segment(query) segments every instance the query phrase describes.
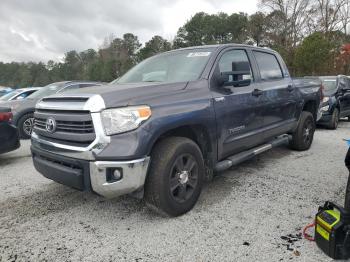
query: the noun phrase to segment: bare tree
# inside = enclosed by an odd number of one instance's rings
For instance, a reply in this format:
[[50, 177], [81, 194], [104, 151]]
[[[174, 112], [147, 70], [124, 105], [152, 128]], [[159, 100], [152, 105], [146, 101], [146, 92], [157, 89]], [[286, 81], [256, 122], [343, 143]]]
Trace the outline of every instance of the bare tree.
[[310, 18], [307, 14], [309, 9], [310, 1], [308, 0], [293, 0], [289, 2], [290, 6], [290, 12], [289, 16], [291, 28], [291, 34], [293, 46], [294, 48], [298, 43], [299, 41], [303, 39], [306, 33], [307, 27], [308, 22]]
[[340, 15], [341, 23], [343, 30], [344, 33], [347, 34], [348, 34], [348, 30], [347, 29], [350, 23], [350, 1], [346, 1], [346, 2], [342, 7], [340, 10]]
[[292, 47], [296, 47], [297, 45], [303, 38], [307, 33], [308, 26], [310, 17], [309, 18], [308, 14], [310, 7], [310, 0], [260, 0], [260, 7], [270, 12], [279, 11], [285, 18], [283, 24], [279, 25], [284, 28], [283, 29], [289, 39], [290, 44], [291, 43]]
[[[313, 0], [313, 9], [316, 16], [314, 21], [315, 29], [325, 33], [330, 33], [328, 32], [336, 31], [342, 29], [342, 11], [345, 6], [348, 5], [348, 0]], [[346, 18], [348, 20], [348, 13]]]

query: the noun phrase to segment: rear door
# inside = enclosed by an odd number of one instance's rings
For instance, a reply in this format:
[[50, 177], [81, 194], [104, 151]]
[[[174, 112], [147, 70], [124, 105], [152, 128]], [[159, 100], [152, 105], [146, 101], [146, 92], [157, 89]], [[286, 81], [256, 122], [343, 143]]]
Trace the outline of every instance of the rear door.
[[[210, 83], [213, 97], [213, 101], [216, 114], [218, 141], [218, 156], [219, 160], [233, 154], [247, 149], [261, 143], [262, 135], [259, 134], [262, 123], [258, 117], [259, 107], [261, 104], [262, 95], [253, 95], [257, 86], [247, 51], [244, 49], [228, 49], [219, 55], [214, 70]], [[243, 79], [251, 79], [252, 83], [248, 86], [227, 88], [219, 85], [216, 80], [219, 75], [224, 72], [233, 71], [233, 62], [250, 63], [251, 74], [242, 76]]]
[[340, 117], [345, 117], [350, 116], [350, 79], [347, 77], [340, 77], [339, 82], [339, 91], [338, 89], [339, 95], [339, 100], [341, 112], [340, 113]]
[[254, 50], [253, 53], [257, 63], [260, 77], [260, 88], [263, 92], [264, 102], [263, 100], [264, 105], [263, 110], [260, 112], [263, 119], [263, 127], [265, 131], [265, 140], [269, 140], [275, 136], [282, 134], [290, 130], [295, 124], [297, 120], [295, 115], [298, 97], [297, 91], [293, 85], [292, 80], [286, 70], [283, 70], [283, 62], [274, 53]]

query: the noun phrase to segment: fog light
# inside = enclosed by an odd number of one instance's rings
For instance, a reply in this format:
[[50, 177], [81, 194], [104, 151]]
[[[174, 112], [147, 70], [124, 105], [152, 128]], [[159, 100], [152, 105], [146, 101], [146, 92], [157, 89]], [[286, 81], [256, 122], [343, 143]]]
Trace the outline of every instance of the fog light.
[[109, 184], [110, 183], [116, 182], [122, 179], [123, 177], [122, 169], [120, 168], [107, 168], [106, 175], [106, 180]]

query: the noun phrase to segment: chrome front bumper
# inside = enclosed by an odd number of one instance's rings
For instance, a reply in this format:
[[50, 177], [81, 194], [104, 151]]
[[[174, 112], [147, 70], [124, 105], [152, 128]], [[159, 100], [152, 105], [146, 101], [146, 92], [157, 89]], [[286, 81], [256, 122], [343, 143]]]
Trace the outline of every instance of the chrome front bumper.
[[[46, 177], [57, 182], [83, 191], [87, 191], [91, 190], [100, 195], [107, 198], [111, 198], [135, 192], [144, 186], [150, 160], [150, 156], [140, 159], [125, 161], [100, 161], [75, 158], [53, 151], [42, 148], [38, 142], [32, 137], [32, 153], [35, 168]], [[117, 179], [111, 179], [110, 175], [117, 170], [120, 175]]]
[[[104, 133], [100, 112], [105, 108], [103, 98], [97, 95], [89, 95], [87, 101], [81, 104], [67, 101], [53, 102], [42, 101], [37, 104], [36, 108], [41, 109], [68, 110], [86, 110], [90, 111], [95, 131], [96, 138], [89, 146], [85, 147], [72, 146], [50, 141], [37, 135], [34, 130], [32, 137], [32, 151], [34, 164], [37, 170], [42, 173], [45, 177], [66, 185], [82, 190], [87, 190], [86, 184], [89, 184], [90, 189], [98, 194], [107, 198], [111, 198], [130, 193], [142, 188], [145, 182], [147, 172], [150, 160], [150, 156], [140, 159], [124, 161], [98, 161], [96, 157], [107, 145], [111, 143], [111, 138]], [[122, 175], [120, 179], [116, 180], [112, 180], [108, 178], [108, 174], [116, 169], [120, 171]], [[66, 97], [62, 95], [57, 98]]]
[[[107, 198], [111, 198], [131, 193], [143, 187], [145, 181], [150, 159], [149, 157], [145, 158], [131, 161], [120, 161], [116, 162], [110, 161], [100, 161], [90, 162], [90, 176], [91, 184], [93, 191]], [[108, 182], [106, 177], [107, 169], [117, 169], [121, 172], [122, 176], [120, 180], [113, 182]]]

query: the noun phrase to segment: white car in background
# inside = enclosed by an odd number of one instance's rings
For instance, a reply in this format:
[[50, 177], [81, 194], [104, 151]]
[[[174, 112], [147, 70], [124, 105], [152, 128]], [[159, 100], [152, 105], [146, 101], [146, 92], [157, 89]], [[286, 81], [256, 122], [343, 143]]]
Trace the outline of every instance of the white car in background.
[[40, 87], [33, 87], [29, 88], [26, 88], [16, 89], [0, 97], [0, 102], [8, 101], [25, 99], [27, 97], [40, 89]]
[[1, 97], [6, 94], [13, 91], [13, 89], [9, 87], [6, 87], [0, 86], [0, 97]]

